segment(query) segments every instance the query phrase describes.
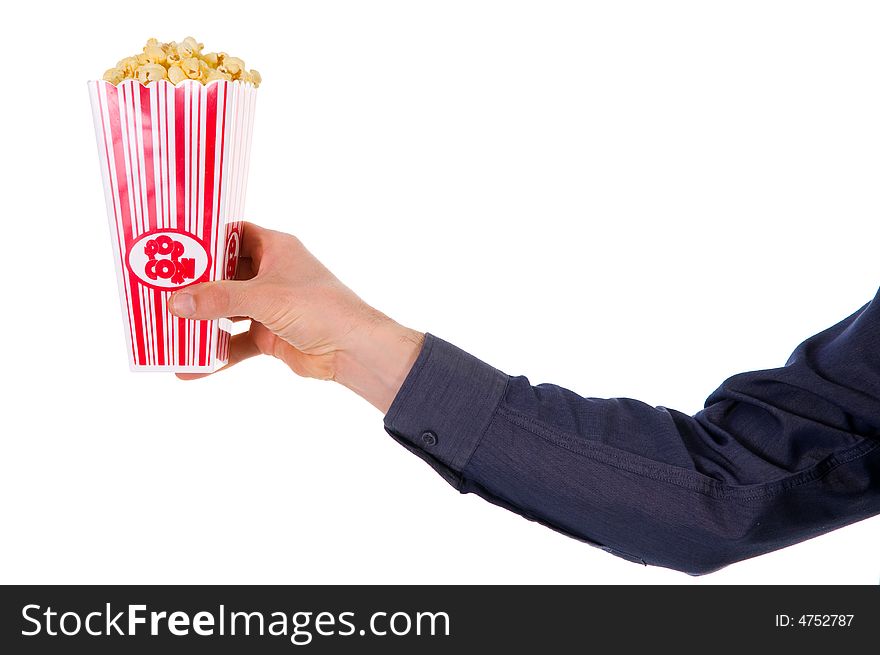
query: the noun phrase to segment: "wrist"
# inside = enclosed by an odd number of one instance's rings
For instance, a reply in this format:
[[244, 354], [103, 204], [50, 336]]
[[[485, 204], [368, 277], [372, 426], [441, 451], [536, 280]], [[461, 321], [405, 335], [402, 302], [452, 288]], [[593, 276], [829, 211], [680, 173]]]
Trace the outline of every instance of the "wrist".
[[335, 353], [334, 380], [358, 394], [380, 410], [386, 413], [415, 362], [424, 343], [424, 334], [401, 325], [386, 316], [380, 314], [359, 329], [353, 331], [347, 344]]

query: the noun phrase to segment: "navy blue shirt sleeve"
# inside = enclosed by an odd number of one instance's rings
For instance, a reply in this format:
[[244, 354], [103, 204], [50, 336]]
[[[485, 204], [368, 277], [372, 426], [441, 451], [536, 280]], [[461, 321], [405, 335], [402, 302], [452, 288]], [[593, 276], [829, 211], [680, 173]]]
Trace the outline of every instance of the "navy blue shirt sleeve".
[[627, 398], [588, 398], [551, 384], [532, 385], [525, 377], [511, 377], [435, 336], [427, 335], [423, 349], [385, 417], [385, 428], [397, 441], [425, 460], [461, 493], [476, 493], [489, 501], [627, 559], [698, 574], [801, 541], [880, 512], [880, 294], [845, 320], [799, 344], [783, 367], [734, 375], [708, 396], [703, 409], [693, 415]]

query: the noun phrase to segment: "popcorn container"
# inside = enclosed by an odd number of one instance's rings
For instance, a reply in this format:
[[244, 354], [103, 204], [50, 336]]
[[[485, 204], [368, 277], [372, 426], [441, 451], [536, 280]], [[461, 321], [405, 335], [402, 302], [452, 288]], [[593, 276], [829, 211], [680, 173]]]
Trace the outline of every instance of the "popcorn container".
[[240, 244], [256, 94], [253, 84], [220, 80], [206, 85], [188, 79], [175, 86], [164, 80], [144, 85], [129, 79], [116, 86], [104, 81], [88, 82], [94, 120], [130, 367], [133, 371], [211, 372], [227, 364], [231, 325], [228, 319], [196, 321], [177, 318], [168, 311], [168, 300], [172, 293], [195, 283], [235, 278]]

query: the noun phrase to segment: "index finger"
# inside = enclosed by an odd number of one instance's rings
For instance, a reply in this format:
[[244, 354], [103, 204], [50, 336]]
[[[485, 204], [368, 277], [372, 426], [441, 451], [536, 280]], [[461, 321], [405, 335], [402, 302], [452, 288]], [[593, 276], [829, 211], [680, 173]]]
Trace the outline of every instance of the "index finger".
[[239, 256], [245, 258], [251, 259], [253, 264], [253, 268], [256, 273], [259, 269], [259, 265], [262, 258], [267, 240], [270, 234], [270, 231], [255, 224], [246, 221], [242, 222], [241, 235], [241, 242]]

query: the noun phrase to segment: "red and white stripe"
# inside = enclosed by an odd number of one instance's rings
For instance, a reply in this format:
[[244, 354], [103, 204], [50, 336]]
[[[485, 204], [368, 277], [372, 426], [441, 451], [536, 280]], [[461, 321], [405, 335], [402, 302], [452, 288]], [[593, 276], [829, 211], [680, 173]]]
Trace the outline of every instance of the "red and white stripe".
[[226, 241], [233, 230], [241, 233], [256, 93], [254, 86], [237, 82], [216, 81], [206, 85], [187, 80], [175, 87], [165, 80], [144, 86], [131, 79], [115, 86], [103, 81], [92, 81], [89, 85], [121, 303], [125, 320], [131, 369], [185, 372], [211, 372], [227, 363], [230, 321], [192, 321], [176, 318], [168, 312], [168, 298], [175, 289], [162, 290], [146, 286], [127, 267], [125, 256], [130, 246], [144, 233], [163, 228], [182, 230], [208, 245], [210, 257], [209, 281], [223, 279], [226, 272]]

